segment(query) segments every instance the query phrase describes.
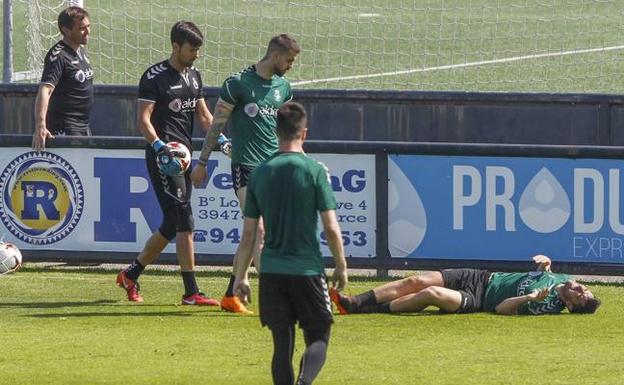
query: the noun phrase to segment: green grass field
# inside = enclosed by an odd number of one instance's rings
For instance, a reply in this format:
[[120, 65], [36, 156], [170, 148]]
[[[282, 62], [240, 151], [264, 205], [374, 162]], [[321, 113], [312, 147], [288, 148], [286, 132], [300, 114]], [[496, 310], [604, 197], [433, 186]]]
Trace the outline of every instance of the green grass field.
[[[231, 72], [236, 72], [260, 58], [271, 36], [288, 31], [300, 41], [303, 50], [289, 76], [295, 83], [300, 88], [318, 88], [485, 91], [596, 92], [619, 93], [624, 89], [624, 28], [621, 22], [624, 12], [620, 0], [511, 0], [494, 2], [490, 0], [363, 0], [268, 1], [250, 0], [216, 0], [208, 3], [196, 0], [157, 3], [146, 1], [99, 0], [86, 3], [92, 17], [92, 36], [88, 48], [98, 84], [135, 84], [148, 66], [166, 58], [170, 51], [168, 36], [171, 25], [180, 18], [195, 21], [204, 32], [206, 40], [202, 56], [195, 64], [202, 71], [205, 85], [218, 86]], [[26, 69], [26, 42], [33, 40], [27, 29], [26, 1], [15, 1], [15, 67], [18, 72]], [[49, 22], [40, 24], [46, 37], [43, 43], [45, 52], [58, 37], [54, 21], [64, 2], [41, 0], [37, 3], [55, 5], [50, 11], [41, 6], [41, 12]], [[349, 76], [371, 76], [352, 80]], [[587, 51], [592, 49], [609, 49], [605, 51]], [[339, 78], [331, 81], [320, 81], [329, 78]]]
[[[261, 328], [257, 316], [243, 317], [206, 308], [182, 307], [179, 303], [182, 287], [180, 276], [174, 273], [149, 270], [141, 277], [144, 304], [133, 304], [124, 300], [123, 292], [114, 286], [116, 271], [57, 268], [42, 269], [30, 266], [13, 275], [0, 276], [0, 384], [270, 384], [270, 364], [272, 345], [269, 331]], [[326, 364], [316, 384], [621, 384], [624, 372], [621, 362], [624, 351], [621, 321], [624, 317], [624, 289], [621, 285], [591, 284], [591, 288], [604, 302], [596, 315], [569, 315], [530, 317], [510, 317], [487, 314], [459, 315], [440, 315], [435, 311], [409, 315], [363, 315], [337, 316]], [[227, 274], [220, 272], [200, 272], [198, 279], [200, 286], [210, 294], [220, 294], [227, 283]], [[350, 284], [350, 291], [355, 294], [375, 286], [381, 281], [355, 277]], [[295, 355], [296, 364], [303, 350], [302, 337], [299, 333]]]

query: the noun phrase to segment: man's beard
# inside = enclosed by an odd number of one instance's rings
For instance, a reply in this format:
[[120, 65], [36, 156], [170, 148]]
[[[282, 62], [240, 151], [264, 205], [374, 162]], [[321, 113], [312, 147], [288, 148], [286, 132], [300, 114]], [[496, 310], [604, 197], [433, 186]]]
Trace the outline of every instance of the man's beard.
[[286, 72], [286, 71], [281, 69], [277, 67], [274, 67], [273, 72], [278, 76], [283, 76]]

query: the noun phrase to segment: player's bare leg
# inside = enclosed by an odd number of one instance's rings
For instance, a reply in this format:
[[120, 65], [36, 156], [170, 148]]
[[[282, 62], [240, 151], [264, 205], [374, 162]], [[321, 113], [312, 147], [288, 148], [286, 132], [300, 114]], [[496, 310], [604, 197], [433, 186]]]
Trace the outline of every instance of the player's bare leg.
[[438, 286], [431, 286], [414, 294], [410, 294], [394, 300], [390, 304], [389, 311], [394, 313], [403, 312], [419, 312], [430, 306], [435, 306], [447, 312], [456, 312], [461, 306], [462, 297], [459, 291], [453, 290]]
[[[262, 218], [260, 218], [257, 231], [256, 238], [252, 254], [252, 260], [257, 272], [261, 271], [260, 270], [260, 257], [261, 253], [264, 243], [264, 237], [265, 233], [264, 226]], [[236, 194], [239, 201], [240, 209], [241, 207], [241, 213], [243, 213], [246, 197], [247, 187], [242, 187], [237, 190]], [[236, 266], [236, 264], [233, 265]]]
[[180, 266], [182, 272], [194, 271], [194, 246], [192, 236], [192, 232], [176, 232], [176, 251], [178, 262]]
[[[237, 266], [236, 254], [233, 261], [233, 270], [233, 271], [225, 294], [221, 301], [221, 308], [226, 311], [244, 314], [253, 314], [253, 312], [249, 311], [239, 299], [233, 293], [233, 286], [236, 274], [234, 267]], [[257, 237], [254, 246], [253, 258], [256, 262], [256, 268], [259, 272], [259, 254], [263, 245], [264, 233], [264, 228], [260, 219], [257, 235], [261, 235], [260, 239]], [[239, 205], [241, 213], [242, 214], [244, 210], [244, 204], [246, 197], [246, 187], [241, 187], [235, 192], [239, 201]]]
[[137, 259], [144, 268], [154, 262], [160, 254], [169, 243], [169, 242], [159, 231], [155, 231], [148, 239], [145, 244], [143, 249], [140, 253]]
[[437, 271], [420, 275], [412, 276], [385, 284], [374, 289], [352, 297], [347, 296], [330, 289], [330, 295], [332, 300], [341, 314], [368, 312], [376, 312], [389, 311], [388, 303], [406, 296], [415, 294], [434, 286], [443, 287], [444, 283], [441, 273]]
[[385, 302], [389, 302], [393, 300], [413, 293], [417, 293], [426, 288], [433, 286], [438, 286], [443, 287], [444, 283], [442, 275], [438, 270], [421, 275], [412, 276], [385, 284], [374, 289], [373, 290], [376, 300], [381, 303]]

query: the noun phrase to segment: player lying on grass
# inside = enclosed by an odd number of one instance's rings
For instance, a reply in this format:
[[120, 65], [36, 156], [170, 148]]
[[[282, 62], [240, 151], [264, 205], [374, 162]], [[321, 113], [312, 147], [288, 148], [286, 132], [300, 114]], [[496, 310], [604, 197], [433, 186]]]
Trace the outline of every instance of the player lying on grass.
[[566, 307], [570, 313], [594, 313], [601, 303], [585, 286], [573, 280], [567, 274], [551, 273], [551, 260], [542, 254], [532, 257], [538, 266], [537, 271], [524, 273], [504, 273], [473, 269], [448, 269], [410, 277], [388, 283], [356, 296], [346, 296], [334, 290], [330, 290], [331, 298], [341, 314], [360, 313], [400, 313], [419, 312], [430, 306], [438, 307], [442, 313], [494, 312], [500, 314], [524, 314], [535, 315], [562, 312]]

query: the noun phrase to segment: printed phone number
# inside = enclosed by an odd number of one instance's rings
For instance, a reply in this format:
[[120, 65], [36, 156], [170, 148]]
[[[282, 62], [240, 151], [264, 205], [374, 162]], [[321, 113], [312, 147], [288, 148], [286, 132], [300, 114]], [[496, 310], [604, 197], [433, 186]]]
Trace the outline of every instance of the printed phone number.
[[[204, 209], [199, 209], [197, 216], [198, 219], [205, 220], [209, 219], [212, 220], [236, 220], [243, 219], [240, 210], [218, 210], [214, 209], [210, 210]], [[363, 215], [345, 214], [338, 214], [337, 219], [339, 223], [366, 223], [368, 220], [367, 216]]]
[[[201, 230], [203, 229], [194, 230], [193, 239], [196, 242], [227, 243], [236, 244], [240, 243], [241, 236], [238, 228], [234, 228], [230, 230], [226, 230], [219, 228], [213, 228], [209, 230]], [[362, 231], [351, 231], [343, 230], [341, 235], [344, 246], [349, 246], [362, 247], [367, 245], [368, 239], [366, 232]], [[320, 232], [320, 244], [324, 245], [328, 245], [328, 241], [324, 232]]]

